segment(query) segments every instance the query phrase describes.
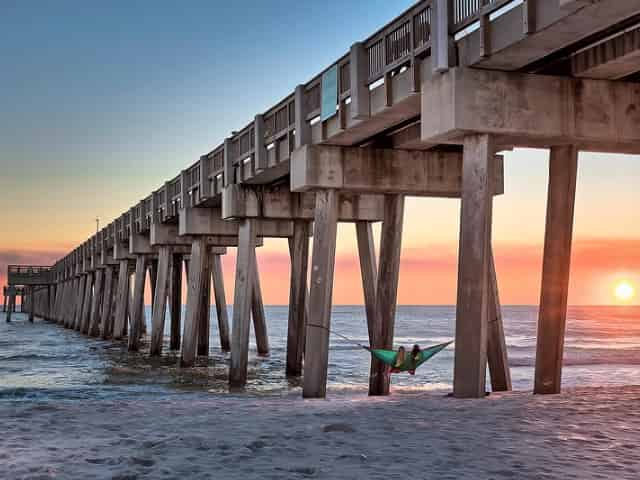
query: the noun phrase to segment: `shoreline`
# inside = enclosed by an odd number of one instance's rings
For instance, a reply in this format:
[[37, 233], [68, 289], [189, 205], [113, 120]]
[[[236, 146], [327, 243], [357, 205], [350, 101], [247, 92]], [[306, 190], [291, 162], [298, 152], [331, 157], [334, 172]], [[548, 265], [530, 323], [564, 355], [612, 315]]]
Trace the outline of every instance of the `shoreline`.
[[5, 432], [0, 438], [0, 478], [23, 478], [108, 479], [159, 478], [167, 479], [188, 478], [346, 478], [522, 478], [631, 479], [640, 476], [640, 449], [636, 448], [640, 423], [640, 386], [570, 388], [560, 395], [534, 396], [528, 392], [496, 393], [482, 400], [458, 400], [439, 393], [405, 393], [373, 398], [357, 394], [333, 394], [326, 400], [302, 400], [296, 395], [260, 398], [186, 393], [162, 399], [71, 401], [5, 401], [0, 403], [0, 420]]

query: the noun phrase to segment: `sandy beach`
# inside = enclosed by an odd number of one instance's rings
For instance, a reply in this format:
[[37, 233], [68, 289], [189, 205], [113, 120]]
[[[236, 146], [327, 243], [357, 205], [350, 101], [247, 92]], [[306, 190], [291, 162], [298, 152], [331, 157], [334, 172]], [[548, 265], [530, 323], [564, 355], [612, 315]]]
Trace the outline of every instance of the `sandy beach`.
[[325, 401], [305, 401], [294, 395], [279, 397], [249, 397], [184, 394], [160, 401], [91, 401], [5, 402], [0, 407], [0, 479], [78, 479], [195, 478], [254, 479], [307, 478], [347, 479], [428, 478], [450, 479], [465, 478], [488, 479], [522, 478], [593, 479], [636, 479], [640, 474], [640, 451], [638, 444], [640, 425], [640, 387], [572, 389], [558, 396], [533, 396], [527, 393], [495, 394], [484, 400], [457, 400], [437, 394], [404, 394], [372, 399], [360, 394], [335, 394]]

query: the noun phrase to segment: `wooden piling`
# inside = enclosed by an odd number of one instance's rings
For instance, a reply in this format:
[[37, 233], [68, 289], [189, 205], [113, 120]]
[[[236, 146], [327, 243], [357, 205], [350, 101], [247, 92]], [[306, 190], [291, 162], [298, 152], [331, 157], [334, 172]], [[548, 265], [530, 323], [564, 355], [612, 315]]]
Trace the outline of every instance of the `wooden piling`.
[[356, 233], [362, 281], [369, 338], [369, 344], [373, 345], [375, 334], [376, 298], [377, 278], [378, 278], [376, 257], [372, 226], [372, 222], [356, 222]]
[[259, 270], [256, 257], [255, 248], [253, 248], [253, 260], [254, 264], [253, 269], [253, 283], [252, 306], [252, 314], [257, 352], [259, 356], [269, 356], [269, 345], [265, 312], [263, 303], [261, 286], [259, 276]]
[[68, 282], [67, 288], [65, 293], [65, 297], [63, 307], [63, 325], [65, 328], [69, 328], [73, 318], [74, 303], [74, 299], [75, 293], [77, 289], [77, 278], [71, 278]]
[[468, 135], [464, 140], [460, 234], [455, 346], [454, 379], [454, 396], [461, 398], [483, 398], [486, 393], [487, 345], [488, 264], [493, 190], [494, 148], [492, 138], [488, 135]]
[[201, 296], [202, 305], [200, 311], [200, 315], [198, 320], [199, 324], [197, 330], [198, 334], [197, 351], [197, 356], [208, 356], [209, 352], [210, 320], [210, 298], [211, 276], [210, 268], [211, 262], [209, 252], [207, 252], [207, 266], [202, 289]]
[[127, 321], [129, 302], [129, 269], [128, 260], [121, 260], [119, 265], [118, 282], [116, 295], [114, 324], [113, 335], [113, 339], [116, 340], [122, 339], [124, 334]]
[[188, 276], [187, 305], [186, 310], [184, 330], [182, 342], [181, 363], [182, 367], [189, 367], [193, 365], [195, 360], [198, 340], [198, 328], [203, 304], [202, 299], [202, 293], [208, 272], [208, 250], [205, 237], [195, 237], [192, 244], [191, 255]]
[[11, 293], [9, 294], [8, 307], [8, 308], [5, 320], [6, 320], [6, 324], [11, 322], [12, 314], [15, 308], [15, 294]]
[[151, 257], [148, 261], [149, 282], [150, 287], [151, 299], [152, 299], [151, 308], [152, 315], [153, 315], [153, 311], [155, 307], [155, 291], [157, 283], [158, 267], [159, 259]]
[[144, 255], [136, 255], [136, 267], [134, 279], [134, 287], [131, 311], [131, 316], [130, 329], [128, 339], [128, 351], [138, 351], [140, 344], [140, 337], [142, 332], [144, 300], [144, 292], [145, 286], [147, 261]]
[[508, 360], [506, 341], [504, 330], [495, 264], [492, 247], [489, 244], [488, 295], [488, 331], [487, 358], [490, 375], [492, 391], [509, 391], [512, 389], [511, 378]]
[[231, 359], [230, 363], [229, 382], [231, 387], [241, 387], [245, 385], [247, 378], [249, 331], [254, 282], [255, 255], [256, 231], [255, 219], [243, 219], [239, 227], [238, 249], [237, 253], [232, 332]]
[[289, 250], [291, 261], [290, 288], [287, 341], [287, 353], [286, 376], [298, 376], [302, 374], [306, 316], [307, 296], [308, 259], [309, 247], [309, 222], [297, 220], [294, 224], [294, 235], [289, 240]]
[[32, 323], [34, 322], [34, 315], [35, 305], [34, 298], [35, 292], [33, 287], [29, 287], [28, 292], [28, 320], [31, 324]]
[[104, 271], [101, 269], [97, 269], [95, 273], [95, 281], [93, 297], [91, 308], [90, 319], [88, 329], [89, 336], [96, 337], [100, 335], [100, 331], [101, 309], [104, 292], [103, 289]]
[[223, 351], [230, 351], [230, 345], [228, 316], [223, 274], [220, 254], [213, 254], [211, 260], [211, 270], [214, 294], [220, 341], [220, 346]]
[[72, 328], [73, 326], [76, 306], [76, 301], [78, 293], [80, 282], [80, 278], [73, 278], [69, 284], [69, 288], [67, 294], [67, 298], [65, 304], [65, 317], [64, 324], [65, 328]]
[[172, 255], [170, 246], [160, 246], [158, 260], [156, 270], [156, 285], [154, 289], [154, 302], [155, 307], [152, 311], [152, 328], [150, 350], [150, 356], [159, 356], [162, 351], [164, 335], [167, 297], [170, 263]]
[[81, 275], [78, 280], [78, 287], [74, 293], [74, 301], [73, 320], [69, 327], [75, 330], [79, 330], [80, 323], [80, 319], [82, 315], [82, 310], [83, 302], [85, 294], [84, 294], [86, 282], [86, 275]]
[[170, 350], [179, 350], [181, 341], [181, 327], [182, 305], [182, 255], [174, 253], [172, 257], [170, 292], [171, 328], [170, 326]]
[[304, 360], [303, 397], [308, 398], [324, 398], [326, 394], [330, 321], [331, 317], [333, 279], [334, 275], [338, 212], [338, 193], [334, 190], [319, 190], [316, 194], [311, 280], [308, 323], [306, 329], [306, 338]]
[[65, 286], [65, 282], [61, 281], [56, 285], [55, 293], [55, 297], [52, 315], [53, 320], [59, 325], [61, 321], [60, 318], [59, 309], [61, 298], [63, 294]]
[[543, 394], [559, 393], [561, 389], [561, 379], [570, 272], [570, 266], [578, 158], [578, 149], [572, 146], [551, 147], [549, 166], [549, 182], [541, 296], [538, 324], [534, 393]]
[[102, 339], [107, 339], [111, 337], [113, 330], [112, 318], [114, 290], [113, 286], [115, 273], [113, 267], [109, 265], [106, 268], [104, 273], [105, 277], [102, 303], [100, 332]]
[[58, 325], [64, 325], [64, 316], [62, 307], [65, 297], [68, 286], [68, 281], [62, 281], [58, 289], [58, 296], [55, 309], [55, 320]]
[[82, 334], [88, 334], [89, 328], [89, 322], [91, 313], [91, 309], [93, 290], [93, 274], [89, 273], [86, 276], [85, 290], [79, 329]]
[[[379, 270], [377, 278], [375, 322], [374, 329], [375, 334], [373, 346], [377, 348], [392, 349], [393, 343], [399, 274], [404, 213], [404, 195], [385, 195], [384, 219], [382, 227], [380, 250]], [[390, 370], [388, 366], [371, 356], [371, 371], [369, 395], [388, 395], [390, 383]]]
[[[356, 232], [360, 262], [361, 276], [362, 280], [368, 331], [369, 345], [374, 345], [376, 342], [377, 317], [376, 319], [376, 293], [378, 277], [377, 265], [372, 226], [371, 222], [356, 222]], [[372, 395], [376, 390], [377, 386], [377, 377], [380, 370], [384, 366], [372, 359], [370, 367], [369, 386], [369, 391]]]

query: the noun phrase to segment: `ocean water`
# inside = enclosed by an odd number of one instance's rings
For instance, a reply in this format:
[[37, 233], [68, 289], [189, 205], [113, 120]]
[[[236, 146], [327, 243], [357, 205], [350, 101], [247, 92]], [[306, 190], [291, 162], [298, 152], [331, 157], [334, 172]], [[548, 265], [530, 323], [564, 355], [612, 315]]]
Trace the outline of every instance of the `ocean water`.
[[[215, 313], [212, 309], [211, 347], [209, 360], [200, 359], [195, 369], [178, 368], [178, 357], [167, 349], [161, 358], [150, 360], [146, 343], [140, 353], [131, 354], [126, 351], [126, 344], [87, 338], [74, 331], [40, 320], [30, 324], [25, 315], [17, 314], [11, 324], [5, 323], [5, 315], [0, 312], [0, 400], [31, 399], [81, 400], [173, 395], [195, 392], [210, 395], [228, 395], [227, 370], [229, 355], [220, 351]], [[574, 307], [569, 310], [563, 373], [563, 386], [591, 386], [640, 384], [640, 307]], [[284, 376], [287, 317], [287, 307], [266, 307], [271, 352], [268, 358], [257, 357], [252, 331], [248, 385], [242, 395], [287, 395], [300, 391], [300, 379], [288, 379]], [[533, 383], [537, 308], [528, 306], [506, 306], [503, 312], [514, 390], [531, 390]], [[410, 347], [415, 343], [426, 346], [453, 339], [455, 311], [454, 306], [400, 306], [397, 312], [394, 343]], [[329, 357], [329, 392], [366, 392], [368, 382], [369, 354], [346, 340], [332, 335]], [[424, 390], [449, 391], [452, 383], [453, 347], [449, 347], [418, 370], [415, 376], [403, 374], [393, 376], [393, 391], [399, 394]], [[366, 321], [363, 306], [337, 306], [333, 308], [332, 327], [335, 331], [363, 344], [367, 343]], [[150, 322], [150, 309], [146, 308], [146, 322]]]

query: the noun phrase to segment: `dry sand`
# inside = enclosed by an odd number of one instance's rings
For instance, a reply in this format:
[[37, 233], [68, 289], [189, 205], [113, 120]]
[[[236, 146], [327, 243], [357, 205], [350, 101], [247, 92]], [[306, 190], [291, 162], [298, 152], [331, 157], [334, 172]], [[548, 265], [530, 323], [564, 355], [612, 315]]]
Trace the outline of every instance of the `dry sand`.
[[388, 398], [370, 399], [362, 395], [333, 395], [328, 401], [304, 401], [295, 396], [272, 398], [240, 397], [187, 394], [160, 401], [22, 402], [0, 403], [0, 478], [117, 479], [152, 478], [276, 479], [285, 478], [366, 479], [458, 479], [550, 478], [565, 479], [640, 479], [640, 387], [569, 391], [559, 396], [534, 396], [524, 393], [495, 395], [483, 400], [457, 400], [434, 394], [395, 395]]

